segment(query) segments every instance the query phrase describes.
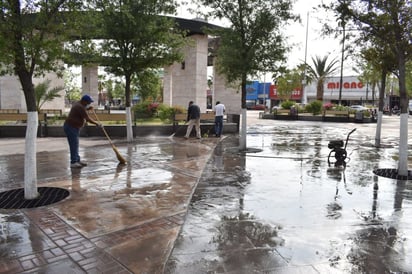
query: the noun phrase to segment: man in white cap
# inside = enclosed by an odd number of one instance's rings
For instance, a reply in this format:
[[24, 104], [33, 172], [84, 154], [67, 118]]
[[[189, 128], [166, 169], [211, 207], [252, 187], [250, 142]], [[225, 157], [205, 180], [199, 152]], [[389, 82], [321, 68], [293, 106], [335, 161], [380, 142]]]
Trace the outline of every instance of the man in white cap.
[[80, 130], [85, 124], [87, 122], [94, 124], [97, 126], [102, 127], [102, 125], [88, 116], [87, 110], [92, 108], [91, 103], [93, 102], [92, 98], [88, 95], [84, 95], [79, 102], [74, 103], [64, 124], [64, 131], [67, 137], [68, 142], [70, 149], [70, 158], [71, 168], [79, 168], [88, 165], [80, 160], [79, 151], [79, 142]]

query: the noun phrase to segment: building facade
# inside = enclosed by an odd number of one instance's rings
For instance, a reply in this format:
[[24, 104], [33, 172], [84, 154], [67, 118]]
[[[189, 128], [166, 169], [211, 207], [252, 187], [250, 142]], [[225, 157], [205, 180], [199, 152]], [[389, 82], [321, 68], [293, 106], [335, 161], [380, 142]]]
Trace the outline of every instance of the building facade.
[[[378, 102], [378, 89], [372, 90], [371, 86], [362, 82], [357, 76], [347, 76], [342, 78], [342, 88], [340, 88], [340, 77], [330, 77], [326, 78], [324, 85], [323, 102], [326, 103], [330, 102], [336, 104], [340, 101], [342, 105], [350, 105], [361, 104], [376, 105]], [[260, 104], [266, 104], [267, 107], [279, 106], [283, 100], [290, 100], [299, 103], [305, 102], [309, 103], [316, 100], [317, 82], [313, 82], [307, 85], [302, 89], [302, 87], [297, 87], [286, 95], [282, 95], [277, 92], [277, 86], [272, 83], [261, 83], [258, 81], [252, 81], [247, 87], [247, 101], [249, 105]], [[266, 101], [268, 95], [270, 102]]]

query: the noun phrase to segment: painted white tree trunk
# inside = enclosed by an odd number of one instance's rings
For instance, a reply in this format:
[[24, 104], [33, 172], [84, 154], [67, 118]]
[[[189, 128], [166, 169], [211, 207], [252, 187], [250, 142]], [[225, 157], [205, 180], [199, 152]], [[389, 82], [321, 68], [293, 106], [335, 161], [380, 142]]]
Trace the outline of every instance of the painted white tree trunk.
[[247, 110], [246, 108], [242, 108], [241, 111], [241, 122], [240, 137], [239, 148], [241, 151], [245, 151], [247, 146], [246, 142], [247, 128]]
[[127, 136], [127, 142], [132, 142], [133, 140], [133, 135], [132, 122], [131, 111], [131, 107], [126, 107], [126, 118]]
[[398, 174], [398, 175], [407, 176], [408, 174], [408, 118], [409, 114], [407, 113], [401, 113], [400, 118], [400, 132], [399, 153]]
[[25, 151], [24, 174], [24, 193], [25, 199], [34, 199], [38, 197], [37, 184], [37, 169], [36, 160], [37, 162], [36, 153], [36, 144], [38, 125], [38, 115], [37, 111], [35, 112], [27, 112], [27, 124], [25, 142]]
[[380, 147], [381, 137], [381, 131], [382, 123], [383, 113], [382, 111], [378, 111], [377, 123], [376, 128], [375, 143], [375, 147]]

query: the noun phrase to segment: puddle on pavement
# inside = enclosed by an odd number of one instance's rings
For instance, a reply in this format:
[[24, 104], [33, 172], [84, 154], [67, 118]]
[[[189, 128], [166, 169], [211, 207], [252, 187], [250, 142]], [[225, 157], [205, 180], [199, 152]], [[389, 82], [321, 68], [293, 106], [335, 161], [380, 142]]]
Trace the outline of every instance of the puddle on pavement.
[[[412, 271], [412, 219], [408, 217], [412, 212], [412, 184], [408, 181], [398, 181], [376, 176], [373, 172], [374, 167], [395, 165], [392, 156], [397, 153], [395, 148], [378, 149], [364, 144], [373, 142], [371, 129], [358, 130], [351, 135], [346, 147], [348, 154], [346, 170], [328, 166], [327, 159], [330, 150], [327, 145], [330, 140], [341, 139], [345, 140], [353, 125], [335, 126], [297, 126], [281, 123], [277, 126], [251, 126], [247, 141], [248, 147], [257, 148], [262, 151], [241, 156], [222, 152], [231, 150], [218, 146], [205, 171], [193, 197], [188, 218], [170, 259], [166, 273], [177, 273], [194, 269], [202, 269], [206, 271], [268, 271], [288, 265], [300, 266], [320, 264], [322, 271], [339, 271], [356, 273], [390, 271]], [[235, 258], [242, 252], [251, 257], [235, 266]], [[393, 137], [388, 137], [383, 143], [393, 142]], [[239, 170], [238, 176], [233, 176], [233, 170]]]
[[17, 211], [4, 210], [0, 210], [0, 258], [6, 258], [11, 259], [38, 252], [54, 247], [54, 244], [44, 236], [43, 232], [34, 224], [22, 213]]

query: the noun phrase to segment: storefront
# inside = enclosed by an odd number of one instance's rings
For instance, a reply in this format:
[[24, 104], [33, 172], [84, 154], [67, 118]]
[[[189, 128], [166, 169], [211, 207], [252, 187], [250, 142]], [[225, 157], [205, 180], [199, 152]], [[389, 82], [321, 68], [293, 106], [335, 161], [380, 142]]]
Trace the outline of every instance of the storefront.
[[[377, 102], [378, 98], [378, 90], [373, 91], [369, 85], [364, 83], [359, 80], [357, 76], [348, 76], [342, 78], [342, 88], [340, 88], [340, 77], [332, 77], [326, 78], [324, 85], [323, 101], [338, 104], [340, 99], [342, 105], [355, 105], [372, 104]], [[307, 102], [310, 102], [316, 100], [316, 82], [313, 82], [305, 87]]]

